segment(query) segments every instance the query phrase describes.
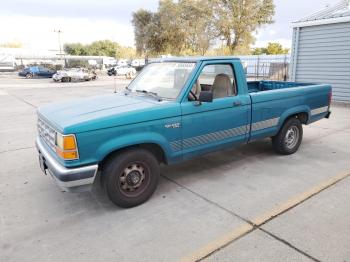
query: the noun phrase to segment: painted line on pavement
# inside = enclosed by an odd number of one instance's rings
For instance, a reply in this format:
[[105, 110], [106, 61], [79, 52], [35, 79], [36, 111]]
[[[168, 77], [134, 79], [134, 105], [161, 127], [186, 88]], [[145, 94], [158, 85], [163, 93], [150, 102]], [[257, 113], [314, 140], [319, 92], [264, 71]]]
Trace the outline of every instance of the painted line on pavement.
[[218, 250], [230, 244], [236, 240], [248, 234], [258, 228], [262, 225], [295, 207], [314, 196], [339, 182], [350, 176], [350, 172], [345, 172], [338, 175], [322, 182], [316, 186], [300, 194], [295, 196], [273, 209], [251, 220], [251, 224], [247, 223], [237, 228], [202, 247], [198, 249], [191, 254], [180, 259], [181, 262], [198, 261], [202, 259], [207, 257]]

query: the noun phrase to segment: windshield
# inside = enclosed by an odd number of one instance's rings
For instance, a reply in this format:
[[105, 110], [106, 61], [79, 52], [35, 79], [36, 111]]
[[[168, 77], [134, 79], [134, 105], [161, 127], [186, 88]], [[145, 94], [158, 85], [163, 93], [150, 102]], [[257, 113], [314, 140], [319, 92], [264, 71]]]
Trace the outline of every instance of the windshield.
[[147, 65], [133, 82], [129, 85], [128, 89], [135, 92], [153, 93], [158, 95], [159, 97], [167, 99], [175, 99], [179, 94], [184, 85], [192, 71], [195, 66], [195, 63], [187, 63], [169, 62], [164, 63], [154, 63]]

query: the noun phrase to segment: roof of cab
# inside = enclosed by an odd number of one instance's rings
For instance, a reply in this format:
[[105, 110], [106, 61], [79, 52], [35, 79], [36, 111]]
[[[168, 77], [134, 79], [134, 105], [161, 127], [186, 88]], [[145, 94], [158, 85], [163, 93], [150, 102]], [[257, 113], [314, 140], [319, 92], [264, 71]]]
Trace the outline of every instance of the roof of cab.
[[240, 59], [236, 57], [228, 56], [218, 56], [214, 57], [175, 57], [161, 58], [150, 61], [153, 62], [182, 62], [195, 63], [204, 61], [223, 60], [231, 60], [240, 61]]

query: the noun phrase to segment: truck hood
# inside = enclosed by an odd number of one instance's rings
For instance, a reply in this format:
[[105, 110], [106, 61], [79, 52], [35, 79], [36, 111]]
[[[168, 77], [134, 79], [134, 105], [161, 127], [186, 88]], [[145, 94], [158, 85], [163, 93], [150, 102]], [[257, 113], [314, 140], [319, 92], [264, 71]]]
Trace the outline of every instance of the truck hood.
[[56, 103], [38, 108], [38, 115], [59, 131], [63, 133], [76, 133], [130, 124], [175, 116], [180, 114], [180, 109], [178, 103], [166, 101], [159, 102], [151, 98], [145, 96], [118, 94], [110, 94], [106, 95], [86, 98], [60, 103]]

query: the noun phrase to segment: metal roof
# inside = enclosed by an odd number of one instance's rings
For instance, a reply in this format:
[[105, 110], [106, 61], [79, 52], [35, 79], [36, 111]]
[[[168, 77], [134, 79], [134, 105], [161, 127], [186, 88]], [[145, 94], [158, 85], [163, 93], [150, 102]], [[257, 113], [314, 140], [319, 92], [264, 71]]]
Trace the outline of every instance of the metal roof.
[[346, 22], [350, 21], [350, 0], [343, 0], [337, 4], [332, 6], [327, 7], [310, 15], [303, 18], [297, 21], [293, 22], [293, 27], [300, 27], [316, 25], [327, 24], [335, 23]]

